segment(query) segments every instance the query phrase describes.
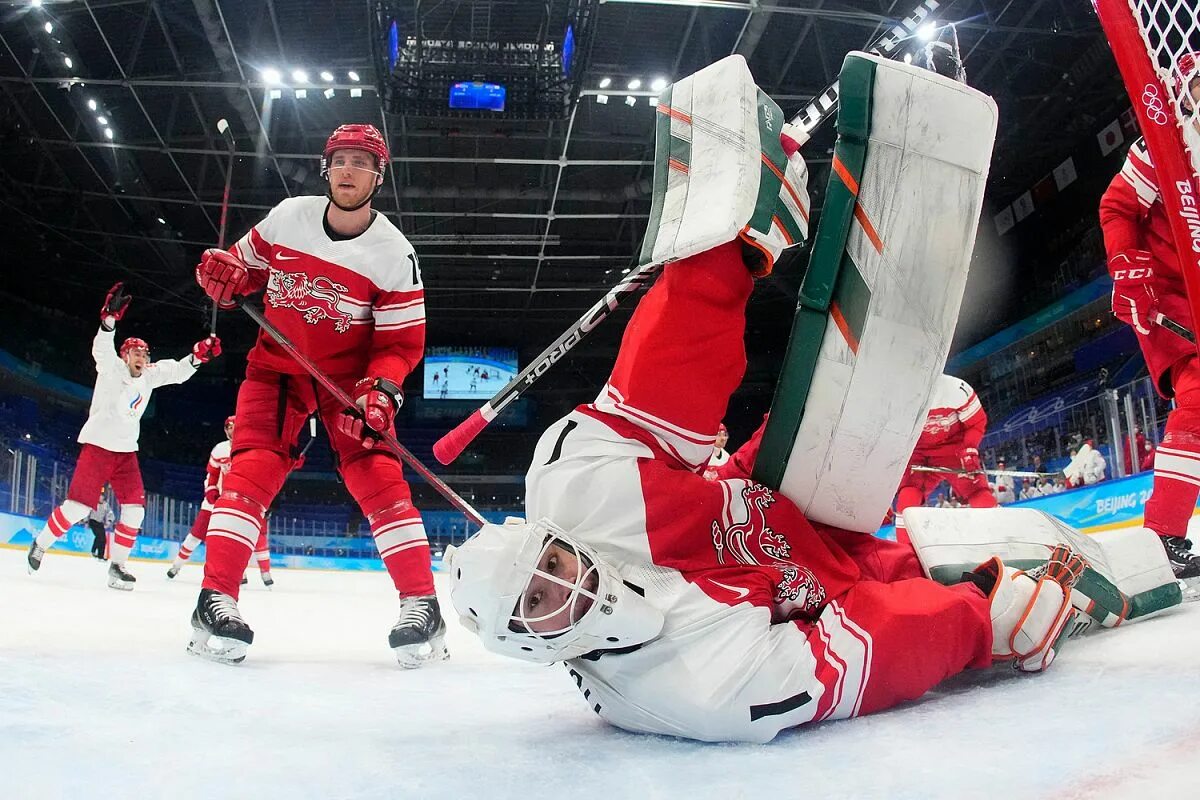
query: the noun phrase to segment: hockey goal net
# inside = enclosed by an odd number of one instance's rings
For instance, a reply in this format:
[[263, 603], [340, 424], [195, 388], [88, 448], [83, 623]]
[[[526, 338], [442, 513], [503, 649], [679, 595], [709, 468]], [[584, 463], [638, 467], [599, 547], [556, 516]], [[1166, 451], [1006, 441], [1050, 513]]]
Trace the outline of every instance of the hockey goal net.
[[1093, 0], [1129, 95], [1156, 172], [1162, 199], [1167, 211], [1185, 277], [1193, 320], [1200, 324], [1200, 70], [1200, 3], [1195, 0]]

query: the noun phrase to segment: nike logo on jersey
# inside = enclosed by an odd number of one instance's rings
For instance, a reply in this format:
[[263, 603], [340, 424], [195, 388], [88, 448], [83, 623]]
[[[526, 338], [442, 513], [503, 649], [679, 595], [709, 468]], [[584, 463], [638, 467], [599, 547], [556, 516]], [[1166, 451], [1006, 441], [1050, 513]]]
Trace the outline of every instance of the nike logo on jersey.
[[276, 260], [298, 260], [300, 256], [290, 256], [286, 255], [282, 252], [277, 252], [275, 256]]
[[748, 596], [749, 590], [744, 587], [736, 587], [730, 586], [712, 579], [708, 579], [710, 583], [722, 588], [736, 595], [736, 599], [740, 601]]

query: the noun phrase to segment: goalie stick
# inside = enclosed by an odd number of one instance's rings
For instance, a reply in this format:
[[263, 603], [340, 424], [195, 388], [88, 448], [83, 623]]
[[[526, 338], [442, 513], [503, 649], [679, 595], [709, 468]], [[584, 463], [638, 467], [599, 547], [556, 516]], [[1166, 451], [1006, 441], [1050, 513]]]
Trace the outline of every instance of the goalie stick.
[[[547, 348], [487, 402], [436, 442], [433, 448], [434, 457], [444, 465], [450, 464], [505, 408], [519, 397], [614, 311], [625, 297], [649, 285], [666, 264], [653, 261], [640, 266], [610, 290]], [[871, 54], [888, 57], [898, 54], [900, 45], [912, 35], [939, 5], [938, 0], [923, 0], [911, 13], [864, 49]], [[839, 85], [837, 81], [821, 92], [792, 118], [791, 122], [808, 135], [834, 113], [838, 107]]]
[[[319, 383], [347, 410], [357, 410], [357, 405], [347, 392], [321, 371], [311, 360], [304, 356], [290, 339], [267, 320], [263, 312], [248, 303], [241, 297], [234, 302], [269, 335], [307, 372]], [[453, 506], [460, 511], [472, 522], [482, 527], [486, 522], [484, 517], [400, 443], [391, 431], [375, 431], [376, 439], [381, 441], [406, 465], [418, 474]]]

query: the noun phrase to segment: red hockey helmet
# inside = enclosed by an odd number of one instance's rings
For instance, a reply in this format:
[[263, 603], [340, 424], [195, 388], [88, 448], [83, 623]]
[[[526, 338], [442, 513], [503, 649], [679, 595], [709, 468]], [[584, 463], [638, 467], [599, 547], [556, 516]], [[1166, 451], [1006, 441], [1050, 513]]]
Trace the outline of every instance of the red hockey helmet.
[[369, 124], [345, 124], [336, 128], [328, 138], [323, 153], [321, 163], [321, 177], [328, 175], [328, 159], [334, 151], [342, 149], [362, 150], [372, 154], [376, 157], [378, 172], [382, 176], [390, 160], [390, 153], [385, 139], [377, 128]]
[[149, 355], [149, 345], [142, 339], [134, 337], [129, 337], [121, 345], [119, 351], [119, 356], [123, 359], [130, 350], [140, 349], [143, 350]]

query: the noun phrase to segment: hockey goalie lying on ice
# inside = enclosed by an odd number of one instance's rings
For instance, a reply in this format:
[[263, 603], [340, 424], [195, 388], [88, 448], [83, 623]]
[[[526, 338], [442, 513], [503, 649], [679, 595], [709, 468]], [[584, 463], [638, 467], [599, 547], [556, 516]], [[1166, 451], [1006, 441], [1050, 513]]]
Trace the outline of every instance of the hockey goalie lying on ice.
[[[1114, 599], [1125, 596], [1069, 544], [1073, 536], [1040, 515], [994, 509], [973, 511], [971, 530], [985, 534], [965, 543], [934, 509], [914, 509], [908, 525], [916, 548], [882, 540], [830, 520], [801, 490], [773, 489], [749, 477], [756, 453], [772, 435], [762, 429], [709, 481], [702, 478], [726, 404], [745, 372], [745, 307], [756, 277], [768, 274], [781, 250], [808, 235], [807, 176], [795, 133], [773, 103], [753, 85], [743, 59], [733, 56], [673, 86], [660, 107], [655, 199], [645, 257], [669, 261], [656, 285], [643, 297], [626, 330], [611, 376], [597, 398], [552, 424], [537, 444], [527, 478], [527, 521], [490, 524], [447, 555], [453, 604], [461, 619], [494, 652], [538, 663], [564, 662], [589, 707], [603, 719], [623, 729], [715, 741], [768, 741], [790, 726], [869, 713], [918, 697], [950, 675], [1002, 661], [1029, 673], [1049, 667], [1076, 616], [1073, 600], [1112, 624], [1133, 614]], [[950, 332], [939, 331], [909, 366], [923, 387], [901, 386], [895, 397], [909, 398], [886, 448], [871, 454], [873, 497], [860, 500], [865, 518], [881, 519], [919, 432], [933, 377], [941, 371]], [[913, 104], [962, 112], [919, 96], [933, 87], [995, 112], [991, 102], [964, 86], [903, 66], [854, 55], [876, 87], [875, 102], [892, 77], [904, 84]], [[1161, 547], [1124, 545], [1139, 560], [1133, 579], [1173, 589]], [[1024, 572], [991, 554], [1004, 549], [1006, 520], [1026, 548], [1038, 548]], [[870, 301], [854, 358], [870, 361], [872, 315], [883, 309]], [[983, 178], [977, 173], [954, 203], [977, 214]], [[948, 586], [923, 573], [917, 555], [943, 572], [959, 567]], [[863, 421], [841, 421], [826, 432], [835, 440]], [[1087, 577], [1094, 596], [1085, 600], [1072, 589]], [[843, 70], [843, 115], [854, 91]], [[872, 176], [859, 165], [863, 206]], [[971, 242], [953, 259], [964, 272]], [[853, 391], [853, 375], [829, 392]], [[771, 419], [787, 417], [777, 396]], [[843, 468], [820, 460], [823, 475]], [[883, 267], [920, 269], [919, 261]], [[886, 296], [885, 280], [867, 281]], [[974, 229], [974, 216], [956, 223]]]

